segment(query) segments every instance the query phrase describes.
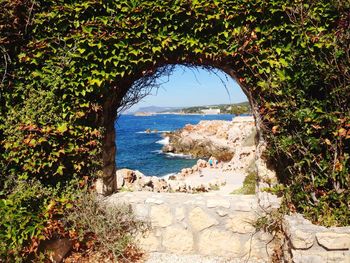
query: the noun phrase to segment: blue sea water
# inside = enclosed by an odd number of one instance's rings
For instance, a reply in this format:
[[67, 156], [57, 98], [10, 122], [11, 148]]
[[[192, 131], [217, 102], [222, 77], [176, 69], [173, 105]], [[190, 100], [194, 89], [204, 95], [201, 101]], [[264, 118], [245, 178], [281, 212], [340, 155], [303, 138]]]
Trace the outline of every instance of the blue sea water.
[[[161, 143], [163, 138], [161, 137], [162, 131], [173, 131], [183, 127], [187, 124], [196, 124], [203, 120], [232, 120], [233, 115], [178, 115], [170, 114], [168, 115], [138, 116], [128, 115], [121, 115], [115, 123], [115, 127], [117, 131], [116, 141], [117, 145], [117, 153], [116, 160], [118, 169], [123, 168], [127, 168], [140, 171], [146, 175], [151, 176], [163, 176], [169, 174], [178, 172], [183, 168], [193, 166], [197, 160], [187, 157], [171, 156], [161, 153], [162, 144]], [[145, 129], [158, 130], [158, 133], [145, 133]]]

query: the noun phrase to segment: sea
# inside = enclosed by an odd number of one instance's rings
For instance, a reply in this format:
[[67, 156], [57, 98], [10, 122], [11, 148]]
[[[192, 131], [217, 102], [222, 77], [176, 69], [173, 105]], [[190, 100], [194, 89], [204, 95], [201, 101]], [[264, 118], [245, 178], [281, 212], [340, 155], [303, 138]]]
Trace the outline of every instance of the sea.
[[[203, 120], [231, 120], [235, 115], [187, 115], [165, 114], [156, 114], [158, 115], [146, 116], [122, 115], [115, 121], [117, 150], [116, 161], [118, 169], [127, 168], [134, 170], [138, 170], [148, 176], [165, 176], [177, 173], [183, 168], [188, 167], [192, 167], [198, 161], [190, 156], [179, 154], [164, 154], [161, 150], [164, 144], [168, 143], [167, 139], [162, 137], [162, 133], [176, 130], [182, 128], [187, 124], [196, 124]], [[157, 130], [157, 132], [146, 133], [147, 128], [152, 131]]]

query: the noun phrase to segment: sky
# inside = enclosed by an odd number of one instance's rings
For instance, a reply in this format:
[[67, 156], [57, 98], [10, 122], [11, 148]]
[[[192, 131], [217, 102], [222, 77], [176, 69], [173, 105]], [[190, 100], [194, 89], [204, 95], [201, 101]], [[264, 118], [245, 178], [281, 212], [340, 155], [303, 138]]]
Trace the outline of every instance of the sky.
[[178, 65], [170, 76], [161, 76], [157, 82], [161, 84], [158, 89], [154, 89], [151, 94], [146, 97], [127, 111], [130, 112], [136, 111], [141, 107], [153, 106], [172, 107], [183, 107], [209, 105], [220, 104], [228, 104], [247, 101], [247, 98], [239, 86], [230, 76], [223, 72], [218, 70], [214, 73], [199, 67], [193, 68]]

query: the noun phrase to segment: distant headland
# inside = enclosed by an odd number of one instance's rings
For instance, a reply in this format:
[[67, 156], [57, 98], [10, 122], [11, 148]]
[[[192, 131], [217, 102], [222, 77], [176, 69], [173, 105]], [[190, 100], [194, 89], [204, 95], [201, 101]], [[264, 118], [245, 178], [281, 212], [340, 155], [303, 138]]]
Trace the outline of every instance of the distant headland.
[[182, 114], [186, 115], [195, 114], [207, 115], [224, 114], [232, 114], [236, 115], [247, 114], [251, 113], [251, 109], [249, 103], [250, 102], [240, 102], [242, 103], [229, 104], [207, 105], [202, 106], [182, 107], [184, 108], [176, 107], [166, 107], [152, 106], [139, 108], [136, 112], [130, 112], [126, 114], [132, 114], [136, 116], [150, 116], [158, 114]]

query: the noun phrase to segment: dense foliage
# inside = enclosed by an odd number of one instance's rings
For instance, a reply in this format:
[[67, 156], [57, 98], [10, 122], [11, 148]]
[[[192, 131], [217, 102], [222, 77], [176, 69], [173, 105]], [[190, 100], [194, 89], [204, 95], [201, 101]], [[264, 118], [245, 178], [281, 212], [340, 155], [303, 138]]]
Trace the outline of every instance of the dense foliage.
[[58, 186], [54, 187], [45, 187], [39, 182], [35, 180], [28, 180], [26, 181], [18, 181], [14, 186], [3, 188], [6, 190], [11, 190], [9, 194], [4, 198], [0, 199], [0, 259], [6, 262], [36, 262], [45, 257], [42, 242], [49, 239], [69, 237], [72, 238], [77, 235], [74, 231], [68, 232], [68, 228], [62, 218], [66, 210], [73, 207], [72, 202], [77, 198], [77, 194], [82, 191], [86, 193], [83, 189], [77, 188], [75, 184], [66, 185], [65, 190]]
[[115, 114], [124, 97], [129, 98], [136, 94], [132, 83], [151, 76], [167, 65], [174, 64], [195, 65], [222, 69], [238, 81], [253, 105], [253, 112], [261, 117], [262, 122], [258, 122], [269, 145], [268, 156], [276, 166], [280, 179], [287, 187], [286, 199], [290, 208], [303, 213], [315, 222], [327, 225], [349, 225], [350, 137], [350, 5], [348, 0], [313, 0], [309, 1], [289, 0], [194, 0], [190, 1], [170, 0], [143, 1], [139, 0], [0, 0], [0, 78], [0, 108], [1, 170], [0, 185], [4, 185], [9, 177], [19, 180], [39, 179], [44, 185], [54, 185], [74, 177], [95, 176], [101, 168], [101, 144], [107, 123], [113, 121], [107, 113]]

